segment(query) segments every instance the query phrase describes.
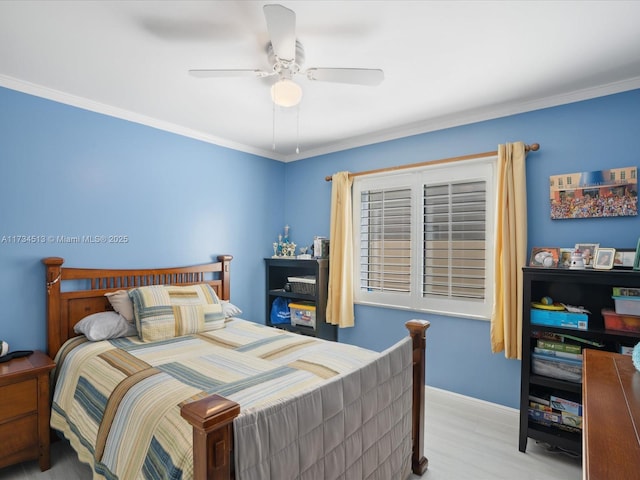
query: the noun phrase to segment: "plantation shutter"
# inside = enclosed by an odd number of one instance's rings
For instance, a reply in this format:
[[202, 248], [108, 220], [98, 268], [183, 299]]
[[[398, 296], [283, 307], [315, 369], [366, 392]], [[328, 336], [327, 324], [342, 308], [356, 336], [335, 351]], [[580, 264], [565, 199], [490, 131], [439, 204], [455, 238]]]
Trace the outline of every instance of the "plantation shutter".
[[359, 289], [370, 292], [386, 292], [411, 293], [412, 207], [412, 191], [410, 187], [392, 187], [362, 191], [360, 198], [360, 269]]
[[485, 181], [463, 181], [423, 186], [423, 205], [424, 259], [422, 289], [422, 297], [437, 296], [450, 298], [485, 299], [486, 255], [486, 234], [487, 194]]

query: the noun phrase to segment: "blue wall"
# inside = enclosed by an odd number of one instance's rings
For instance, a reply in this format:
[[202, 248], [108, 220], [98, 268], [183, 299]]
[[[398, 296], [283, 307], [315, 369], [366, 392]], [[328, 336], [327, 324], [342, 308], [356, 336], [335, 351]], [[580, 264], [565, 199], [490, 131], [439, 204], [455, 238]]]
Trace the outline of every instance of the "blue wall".
[[[330, 184], [324, 177], [345, 169], [353, 172], [495, 150], [500, 143], [519, 141], [542, 144], [540, 151], [529, 154], [527, 161], [528, 239], [529, 249], [533, 246], [573, 247], [577, 243], [598, 243], [606, 247], [634, 248], [640, 235], [640, 219], [636, 217], [597, 219], [551, 220], [549, 209], [549, 175], [639, 165], [637, 141], [640, 136], [640, 90], [628, 92], [415, 136], [308, 159], [287, 165], [286, 221], [291, 223], [294, 241], [304, 243], [316, 235], [329, 235]], [[405, 335], [404, 322], [412, 318], [427, 318], [433, 323], [427, 335], [427, 384], [444, 389], [513, 407], [519, 406], [520, 362], [505, 359], [503, 355], [490, 353], [489, 322], [361, 306], [356, 306], [356, 327], [339, 330], [339, 340], [369, 348], [380, 349]], [[303, 189], [305, 202], [298, 202]]]
[[[187, 265], [210, 262], [220, 254], [232, 254], [232, 301], [243, 308], [247, 318], [264, 318], [264, 304], [257, 292], [263, 291], [264, 279], [263, 259], [272, 250], [267, 241], [281, 228], [285, 165], [279, 162], [216, 146], [159, 130], [0, 88], [0, 286], [0, 338], [9, 342], [11, 349], [46, 349], [44, 267], [40, 260], [47, 256], [63, 256], [66, 265], [92, 267], [143, 267]], [[118, 244], [15, 243], [10, 237], [17, 235], [72, 236], [113, 234], [128, 236], [128, 243]]]
[[[17, 235], [128, 235], [126, 244], [0, 243], [0, 336], [15, 349], [46, 348], [44, 269], [40, 261], [44, 256], [63, 256], [69, 266], [124, 267], [168, 266], [208, 262], [222, 252], [233, 254], [232, 301], [243, 309], [247, 318], [263, 322], [264, 257], [271, 254], [271, 244], [286, 222], [291, 226], [291, 239], [300, 245], [311, 244], [314, 235], [329, 235], [330, 184], [323, 177], [341, 170], [358, 171], [493, 150], [501, 143], [520, 140], [541, 143], [541, 151], [530, 154], [527, 161], [529, 226], [529, 246], [571, 246], [579, 242], [599, 243], [604, 246], [634, 248], [640, 233], [638, 217], [603, 219], [550, 221], [548, 201], [548, 176], [578, 171], [638, 165], [636, 144], [640, 128], [640, 90], [391, 141], [286, 164], [193, 140], [159, 130], [0, 88], [0, 239]], [[356, 307], [356, 328], [339, 330], [339, 340], [381, 350], [405, 335], [404, 322], [411, 318], [428, 318], [433, 324], [428, 333], [427, 384], [513, 407], [518, 406], [520, 363], [490, 352], [488, 322], [369, 307]]]

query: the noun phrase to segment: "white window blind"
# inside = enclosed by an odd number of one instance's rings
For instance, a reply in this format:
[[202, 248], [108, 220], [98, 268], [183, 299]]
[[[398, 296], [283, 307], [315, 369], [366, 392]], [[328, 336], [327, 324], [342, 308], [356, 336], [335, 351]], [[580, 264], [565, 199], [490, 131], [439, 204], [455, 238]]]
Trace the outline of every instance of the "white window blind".
[[493, 250], [495, 203], [494, 174], [496, 158], [461, 162], [444, 166], [426, 167], [402, 173], [394, 172], [367, 177], [356, 177], [353, 188], [354, 202], [354, 233], [356, 258], [355, 273], [355, 301], [359, 303], [489, 319], [493, 300]]

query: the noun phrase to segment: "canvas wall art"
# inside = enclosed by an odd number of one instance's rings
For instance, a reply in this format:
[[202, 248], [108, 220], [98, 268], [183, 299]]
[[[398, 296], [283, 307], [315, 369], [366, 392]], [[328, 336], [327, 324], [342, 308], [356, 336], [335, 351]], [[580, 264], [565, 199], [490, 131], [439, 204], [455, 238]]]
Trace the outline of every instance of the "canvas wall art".
[[603, 170], [556, 175], [550, 177], [550, 196], [551, 218], [556, 219], [592, 218], [602, 217], [633, 216], [638, 215], [637, 185], [637, 167], [626, 167]]

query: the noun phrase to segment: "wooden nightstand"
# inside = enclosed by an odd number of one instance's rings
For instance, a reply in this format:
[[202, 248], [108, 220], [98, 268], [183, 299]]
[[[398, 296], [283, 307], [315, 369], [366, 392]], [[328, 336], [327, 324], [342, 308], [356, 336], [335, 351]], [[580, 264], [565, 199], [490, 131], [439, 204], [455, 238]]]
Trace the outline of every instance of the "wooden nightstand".
[[24, 461], [38, 459], [42, 472], [50, 468], [50, 431], [49, 427], [50, 411], [49, 386], [49, 373], [55, 366], [54, 362], [44, 353], [37, 351], [28, 356], [14, 359], [0, 364], [0, 468]]

